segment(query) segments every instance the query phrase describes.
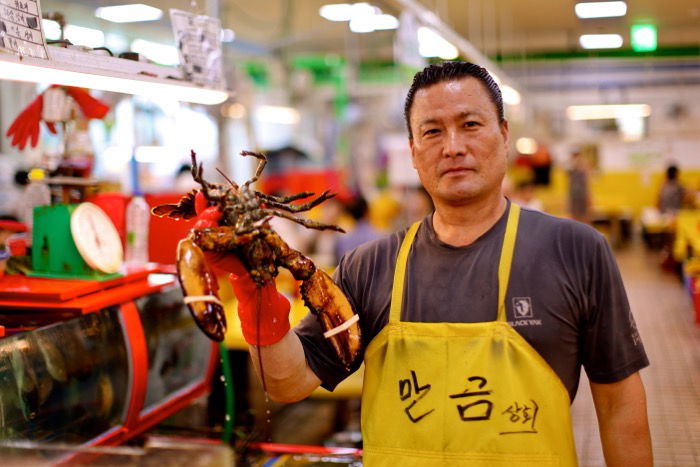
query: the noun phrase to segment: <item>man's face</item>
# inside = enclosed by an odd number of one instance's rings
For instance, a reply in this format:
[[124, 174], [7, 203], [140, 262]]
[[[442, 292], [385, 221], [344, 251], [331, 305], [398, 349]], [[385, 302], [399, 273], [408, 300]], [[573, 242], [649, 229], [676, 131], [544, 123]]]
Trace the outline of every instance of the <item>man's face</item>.
[[413, 166], [417, 171], [423, 185], [436, 204], [458, 205], [500, 192], [507, 164], [508, 122], [499, 123], [496, 109], [482, 83], [476, 78], [468, 77], [453, 81], [441, 82], [416, 92], [410, 114], [410, 122], [413, 138], [410, 142]]

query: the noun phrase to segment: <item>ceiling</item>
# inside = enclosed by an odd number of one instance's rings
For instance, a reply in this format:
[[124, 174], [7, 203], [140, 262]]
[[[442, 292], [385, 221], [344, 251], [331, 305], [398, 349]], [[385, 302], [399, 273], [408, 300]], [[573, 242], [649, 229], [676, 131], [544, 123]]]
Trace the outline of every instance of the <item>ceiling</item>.
[[[651, 22], [657, 25], [659, 48], [700, 47], [700, 2], [696, 0], [628, 0], [628, 10], [625, 17], [581, 20], [574, 15], [574, 0], [417, 0], [416, 3], [433, 11], [446, 24], [486, 54], [525, 55], [551, 51], [569, 52], [581, 50], [578, 44], [578, 35], [586, 33], [617, 33], [625, 36], [625, 46], [629, 47], [628, 35], [630, 25], [641, 22]], [[163, 9], [174, 8], [210, 14], [218, 9], [224, 27], [233, 29], [239, 41], [267, 49], [300, 52], [336, 51], [341, 54], [352, 43], [373, 48], [377, 54], [382, 53], [382, 45], [392, 42], [394, 33], [380, 31], [364, 34], [351, 34], [346, 23], [328, 21], [319, 15], [319, 6], [339, 0], [171, 0], [138, 0]], [[42, 0], [43, 11], [68, 8], [77, 5], [90, 9], [103, 6], [136, 2], [127, 0]], [[385, 12], [397, 16], [402, 9], [399, 0], [372, 0]], [[144, 30], [157, 28], [155, 23], [131, 24]], [[168, 27], [167, 13], [158, 24]], [[104, 21], [95, 20], [110, 27], [114, 25]]]
[[[369, 0], [384, 12], [398, 17], [404, 3], [411, 2], [433, 11], [444, 24], [502, 67], [511, 78], [535, 92], [552, 86], [574, 90], [581, 87], [598, 86], [600, 81], [648, 80], [653, 83], [671, 79], [680, 80], [680, 84], [700, 85], [700, 0], [628, 0], [628, 10], [625, 17], [581, 20], [574, 15], [574, 0]], [[318, 15], [320, 6], [340, 0], [138, 0], [167, 11], [161, 21], [120, 25], [95, 18], [93, 12], [95, 7], [136, 2], [127, 0], [42, 0], [42, 10], [47, 11], [58, 10], [66, 13], [68, 22], [165, 42], [173, 42], [167, 10], [173, 8], [211, 15], [218, 11], [224, 28], [235, 30], [236, 39], [225, 47], [232, 58], [272, 55], [286, 57], [304, 54], [334, 54], [355, 62], [392, 61], [395, 31], [379, 31], [363, 34], [350, 33], [347, 22], [330, 22]], [[634, 54], [629, 45], [629, 26], [641, 22], [655, 23], [658, 31], [658, 51], [652, 54]], [[583, 33], [618, 33], [624, 37], [624, 48], [614, 51], [584, 51], [577, 40]]]

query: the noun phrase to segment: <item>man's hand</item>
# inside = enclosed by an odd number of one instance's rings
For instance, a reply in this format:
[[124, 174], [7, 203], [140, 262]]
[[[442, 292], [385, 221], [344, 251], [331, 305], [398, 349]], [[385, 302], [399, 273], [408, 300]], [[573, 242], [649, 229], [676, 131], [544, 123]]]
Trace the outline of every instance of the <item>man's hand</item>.
[[[227, 273], [238, 301], [238, 313], [244, 338], [248, 344], [262, 346], [274, 344], [283, 338], [290, 329], [289, 318], [290, 304], [288, 300], [277, 291], [273, 281], [260, 287], [255, 283], [241, 261], [233, 254], [209, 252], [204, 252], [208, 264], [218, 274]], [[223, 215], [217, 206], [209, 206], [204, 194], [201, 190], [195, 197], [195, 209], [197, 216], [193, 229], [216, 228]]]
[[652, 448], [647, 415], [645, 390], [638, 372], [617, 383], [605, 384], [590, 383], [592, 393], [599, 424], [601, 440], [606, 464], [611, 467], [622, 466], [652, 466], [653, 461]]

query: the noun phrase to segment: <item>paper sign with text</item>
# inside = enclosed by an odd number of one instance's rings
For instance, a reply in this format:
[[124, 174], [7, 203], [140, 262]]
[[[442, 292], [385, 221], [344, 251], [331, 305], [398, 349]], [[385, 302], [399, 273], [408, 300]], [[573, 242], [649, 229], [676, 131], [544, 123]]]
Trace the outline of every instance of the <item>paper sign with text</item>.
[[48, 55], [44, 38], [41, 19], [41, 9], [39, 0], [0, 0], [0, 49], [7, 49], [24, 56], [46, 59]]
[[220, 45], [221, 23], [218, 18], [195, 14], [175, 9], [170, 9], [171, 22], [180, 57], [181, 65], [186, 79], [199, 85], [217, 89], [224, 89], [226, 85], [223, 76], [221, 43]]

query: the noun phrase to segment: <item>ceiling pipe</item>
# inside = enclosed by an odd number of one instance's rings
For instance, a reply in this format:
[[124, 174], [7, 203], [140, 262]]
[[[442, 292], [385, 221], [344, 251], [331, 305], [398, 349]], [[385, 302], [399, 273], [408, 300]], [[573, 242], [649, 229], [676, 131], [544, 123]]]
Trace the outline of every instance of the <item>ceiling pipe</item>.
[[523, 92], [516, 82], [505, 73], [501, 68], [478, 49], [468, 40], [455, 31], [443, 21], [433, 12], [421, 4], [416, 0], [393, 0], [397, 3], [404, 9], [410, 12], [425, 26], [432, 28], [446, 40], [453, 44], [460, 52], [470, 60], [486, 68], [492, 73], [496, 74], [504, 85], [505, 84], [517, 90], [522, 96]]

